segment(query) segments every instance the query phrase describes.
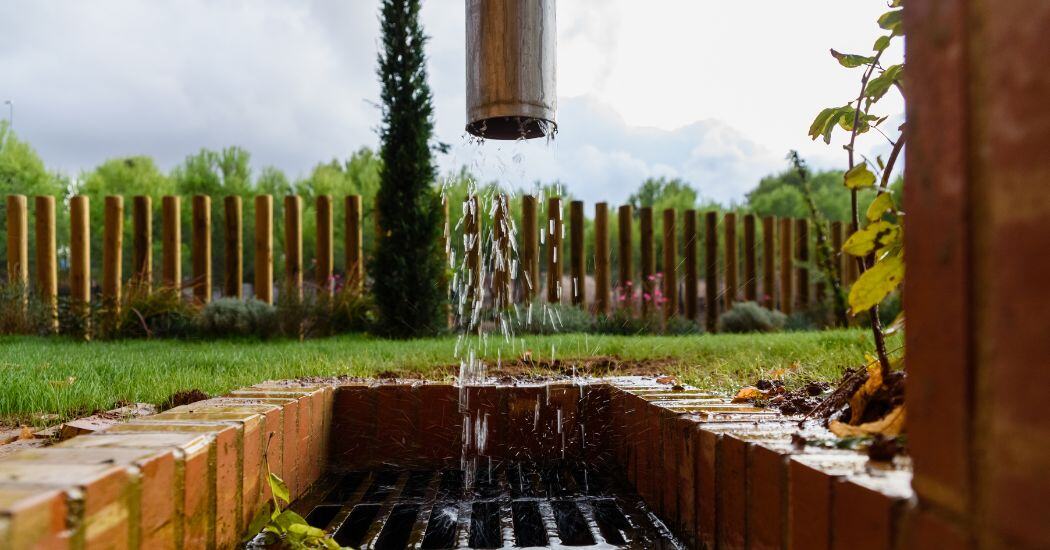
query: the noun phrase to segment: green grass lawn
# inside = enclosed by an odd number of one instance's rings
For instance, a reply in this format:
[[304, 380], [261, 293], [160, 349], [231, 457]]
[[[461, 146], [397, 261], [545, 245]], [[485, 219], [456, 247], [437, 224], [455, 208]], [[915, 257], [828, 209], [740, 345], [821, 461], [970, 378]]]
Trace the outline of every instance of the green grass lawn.
[[[122, 401], [160, 403], [177, 390], [198, 389], [213, 395], [269, 379], [343, 375], [367, 377], [385, 372], [416, 373], [429, 377], [449, 378], [447, 366], [458, 363], [453, 357], [456, 337], [393, 342], [359, 335], [305, 341], [120, 341], [87, 343], [51, 338], [0, 336], [0, 424], [43, 423], [40, 414], [59, 415], [45, 422], [50, 423], [108, 409]], [[603, 336], [575, 334], [548, 336], [528, 336], [498, 351], [499, 338], [491, 337], [483, 356], [494, 361], [497, 355], [519, 357], [523, 346], [531, 351], [534, 360], [549, 360], [552, 346], [558, 359], [571, 364], [571, 359], [599, 355], [615, 356], [623, 360], [668, 358], [667, 370], [687, 383], [727, 391], [775, 369], [793, 368], [796, 379], [833, 379], [846, 367], [860, 364], [872, 345], [868, 332], [857, 329], [821, 332], [800, 332], [759, 335], [643, 336]]]

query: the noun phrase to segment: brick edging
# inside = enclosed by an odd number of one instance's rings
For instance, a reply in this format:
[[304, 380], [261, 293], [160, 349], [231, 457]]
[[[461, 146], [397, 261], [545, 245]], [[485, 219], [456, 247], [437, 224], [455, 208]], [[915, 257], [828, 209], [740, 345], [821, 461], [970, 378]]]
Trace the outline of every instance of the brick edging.
[[88, 547], [165, 548], [232, 548], [268, 508], [269, 493], [263, 457], [269, 439], [270, 468], [287, 480], [294, 499], [319, 477], [325, 465], [334, 385], [312, 386], [284, 382], [261, 384], [220, 397], [182, 406], [50, 446], [14, 452], [0, 460], [0, 549]]
[[[799, 430], [797, 420], [691, 388], [676, 391], [657, 383], [641, 384], [636, 380], [618, 384], [614, 379], [611, 403], [614, 455], [645, 500], [679, 537], [692, 548], [903, 548], [903, 531], [914, 509], [910, 467], [906, 463], [883, 467], [872, 464], [857, 451], [795, 448], [790, 436]], [[802, 430], [809, 437], [834, 437], [827, 430], [814, 424]]]

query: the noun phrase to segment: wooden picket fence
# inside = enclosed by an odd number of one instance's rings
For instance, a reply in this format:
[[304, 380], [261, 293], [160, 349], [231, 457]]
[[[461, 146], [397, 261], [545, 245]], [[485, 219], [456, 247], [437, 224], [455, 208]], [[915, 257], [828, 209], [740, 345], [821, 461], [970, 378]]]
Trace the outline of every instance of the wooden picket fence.
[[[571, 201], [569, 211], [569, 284], [564, 284], [562, 198], [548, 197], [545, 246], [539, 246], [539, 200], [529, 194], [522, 199], [518, 274], [509, 273], [511, 261], [497, 262], [489, 278], [483, 276], [481, 249], [484, 211], [476, 205], [465, 209], [464, 230], [474, 248], [464, 251], [472, 285], [467, 292], [478, 292], [481, 284], [491, 284], [491, 298], [496, 306], [536, 299], [545, 286], [547, 302], [566, 301], [601, 315], [621, 308], [644, 315], [683, 316], [705, 324], [709, 331], [716, 329], [718, 316], [739, 300], [755, 301], [788, 314], [806, 308], [824, 292], [822, 283], [811, 293], [811, 238], [808, 220], [726, 213], [720, 221], [718, 212], [662, 210], [662, 257], [658, 267], [654, 252], [654, 209], [638, 208], [637, 217], [629, 204], [618, 208], [617, 274], [613, 277], [608, 202], [594, 205], [593, 273], [587, 273], [584, 202]], [[126, 283], [150, 290], [153, 279], [153, 205], [149, 196], [132, 197], [132, 273], [123, 275], [125, 204], [123, 196], [105, 196], [101, 293], [103, 301], [118, 305]], [[35, 275], [32, 285], [40, 301], [55, 309], [59, 291], [54, 196], [34, 197]], [[213, 296], [211, 197], [199, 195], [191, 197], [191, 275], [187, 284], [195, 301], [207, 304]], [[77, 196], [70, 198], [69, 297], [72, 307], [87, 306], [91, 298], [89, 197]], [[274, 198], [270, 195], [254, 196], [254, 298], [270, 304], [274, 299]], [[242, 298], [244, 288], [242, 197], [223, 197], [224, 269], [221, 295]], [[29, 287], [29, 213], [27, 196], [7, 196], [7, 280]], [[160, 286], [180, 290], [184, 283], [181, 271], [181, 197], [168, 195], [161, 199], [161, 247]], [[301, 196], [284, 196], [284, 288], [302, 294], [304, 270]], [[366, 278], [362, 240], [362, 198], [358, 194], [343, 198], [345, 256], [342, 266], [348, 288], [361, 292]], [[336, 267], [333, 250], [334, 198], [324, 194], [316, 198], [316, 251], [314, 274], [317, 292], [332, 293]], [[500, 196], [492, 221], [492, 236], [503, 258], [510, 258], [511, 234], [507, 231], [508, 201]], [[839, 249], [845, 235], [842, 222], [833, 222], [827, 229], [834, 251]], [[838, 257], [842, 283], [848, 284], [857, 277], [855, 264]], [[634, 270], [632, 232], [639, 221], [641, 266]], [[541, 247], [544, 251], [544, 283], [540, 277]], [[592, 303], [588, 303], [588, 280], [593, 281]], [[698, 246], [703, 241], [702, 271]]]

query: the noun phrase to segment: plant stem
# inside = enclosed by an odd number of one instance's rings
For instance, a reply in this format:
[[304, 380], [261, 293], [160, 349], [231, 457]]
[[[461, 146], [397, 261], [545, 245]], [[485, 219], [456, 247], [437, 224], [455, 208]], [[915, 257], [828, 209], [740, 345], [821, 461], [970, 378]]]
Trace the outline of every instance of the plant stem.
[[883, 171], [879, 192], [882, 193], [887, 191], [890, 178], [892, 171], [905, 142], [905, 135], [902, 128], [902, 134], [894, 144], [889, 157], [888, 157], [886, 166]]
[[[850, 171], [855, 167], [854, 151], [861, 118], [861, 108], [865, 95], [866, 88], [884, 50], [877, 53], [863, 75], [857, 100], [849, 145], [847, 147]], [[884, 381], [890, 370], [890, 365], [885, 344], [885, 339], [878, 314], [879, 308], [877, 304], [868, 309], [876, 352], [879, 359]], [[859, 231], [858, 193], [856, 189], [851, 189], [851, 228], [853, 232]], [[858, 265], [859, 273], [863, 274], [868, 266], [865, 258], [859, 256], [856, 260]], [[884, 171], [884, 179], [886, 176], [886, 171]]]

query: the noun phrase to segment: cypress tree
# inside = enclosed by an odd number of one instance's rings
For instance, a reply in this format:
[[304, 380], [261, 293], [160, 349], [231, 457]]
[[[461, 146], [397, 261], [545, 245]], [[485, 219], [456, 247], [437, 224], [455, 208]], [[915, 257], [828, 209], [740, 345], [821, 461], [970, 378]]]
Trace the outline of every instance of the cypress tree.
[[382, 48], [378, 56], [382, 106], [381, 147], [381, 183], [377, 198], [377, 212], [380, 229], [371, 268], [374, 280], [373, 291], [378, 311], [376, 332], [385, 336], [403, 338], [436, 334], [444, 324], [445, 278], [441, 242], [442, 211], [439, 197], [434, 185], [436, 174], [430, 146], [433, 130], [432, 96], [427, 81], [424, 48], [426, 41], [420, 22], [421, 0], [382, 0], [381, 12]]

